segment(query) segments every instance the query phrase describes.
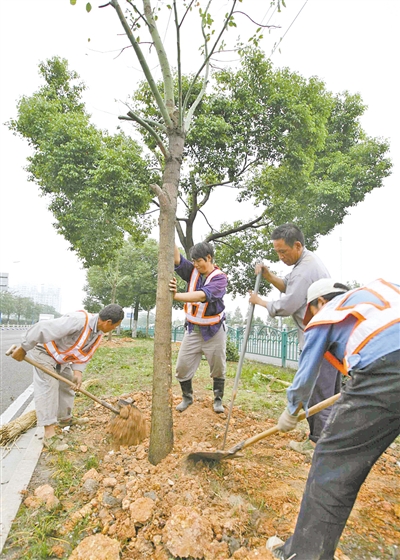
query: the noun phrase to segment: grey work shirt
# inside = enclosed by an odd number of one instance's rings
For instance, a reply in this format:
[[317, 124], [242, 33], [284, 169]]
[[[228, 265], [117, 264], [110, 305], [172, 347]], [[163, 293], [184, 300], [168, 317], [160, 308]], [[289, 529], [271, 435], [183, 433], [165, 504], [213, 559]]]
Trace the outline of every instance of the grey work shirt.
[[268, 312], [271, 317], [280, 316], [285, 317], [291, 315], [298, 328], [298, 335], [300, 350], [304, 345], [304, 329], [303, 320], [305, 313], [307, 302], [307, 291], [311, 284], [320, 279], [330, 277], [330, 274], [320, 259], [312, 252], [304, 248], [301, 256], [289, 274], [283, 278], [286, 287], [285, 291], [277, 301], [267, 302], [267, 308]]
[[[73, 312], [56, 319], [40, 321], [27, 330], [22, 339], [21, 346], [27, 352], [35, 347], [49, 355], [43, 345], [53, 340], [61, 352], [63, 352], [74, 346], [83, 331], [86, 319], [85, 313], [79, 312]], [[95, 342], [100, 334], [97, 328], [99, 314], [89, 314], [89, 326], [91, 331], [82, 350], [87, 352]], [[83, 363], [72, 363], [73, 370], [83, 371], [88, 362]]]

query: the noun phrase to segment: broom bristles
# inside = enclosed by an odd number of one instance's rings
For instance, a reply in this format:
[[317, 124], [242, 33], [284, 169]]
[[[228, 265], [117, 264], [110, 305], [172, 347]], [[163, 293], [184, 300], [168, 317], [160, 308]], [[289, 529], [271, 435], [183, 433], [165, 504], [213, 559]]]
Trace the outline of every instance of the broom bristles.
[[36, 411], [34, 410], [24, 414], [18, 418], [0, 427], [0, 445], [5, 446], [11, 443], [17, 439], [20, 435], [36, 424]]
[[120, 414], [113, 418], [110, 423], [108, 430], [111, 435], [113, 440], [116, 445], [120, 445], [129, 446], [138, 444], [147, 437], [147, 424], [145, 418], [138, 408], [129, 405], [121, 408]]

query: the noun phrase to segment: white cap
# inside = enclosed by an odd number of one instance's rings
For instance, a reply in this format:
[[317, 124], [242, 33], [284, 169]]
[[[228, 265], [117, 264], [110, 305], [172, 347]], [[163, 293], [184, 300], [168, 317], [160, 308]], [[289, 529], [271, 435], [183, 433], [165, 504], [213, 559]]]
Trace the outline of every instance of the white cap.
[[307, 325], [310, 320], [311, 320], [312, 316], [309, 303], [316, 299], [332, 293], [345, 293], [345, 290], [342, 288], [335, 287], [336, 281], [331, 278], [321, 278], [309, 286], [307, 293], [307, 306], [303, 322], [304, 325]]

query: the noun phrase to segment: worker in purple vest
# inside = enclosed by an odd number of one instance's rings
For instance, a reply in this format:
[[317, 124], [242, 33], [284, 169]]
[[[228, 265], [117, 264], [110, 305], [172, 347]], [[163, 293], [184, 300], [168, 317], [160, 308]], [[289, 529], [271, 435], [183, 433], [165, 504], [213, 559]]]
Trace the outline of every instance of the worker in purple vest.
[[175, 278], [170, 281], [170, 291], [173, 292], [175, 301], [185, 302], [185, 334], [179, 352], [176, 368], [176, 376], [180, 383], [182, 392], [182, 402], [175, 408], [182, 413], [193, 403], [193, 393], [192, 380], [198, 368], [203, 352], [210, 367], [210, 375], [213, 379], [214, 404], [213, 408], [216, 413], [224, 413], [222, 402], [224, 391], [226, 364], [226, 351], [225, 306], [223, 300], [227, 285], [227, 276], [213, 263], [214, 253], [213, 247], [210, 243], [202, 242], [193, 246], [190, 252], [191, 261], [187, 260], [180, 254], [179, 250], [175, 245], [174, 259], [175, 271], [187, 284], [187, 292], [177, 292], [177, 282]]

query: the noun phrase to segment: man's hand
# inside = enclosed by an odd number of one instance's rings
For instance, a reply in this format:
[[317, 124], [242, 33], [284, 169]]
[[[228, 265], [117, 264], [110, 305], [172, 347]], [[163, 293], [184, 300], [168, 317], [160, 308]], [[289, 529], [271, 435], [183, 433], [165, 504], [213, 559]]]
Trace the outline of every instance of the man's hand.
[[72, 388], [75, 390], [81, 389], [80, 388], [82, 384], [82, 372], [78, 370], [74, 370], [73, 372], [74, 374], [73, 381], [75, 384], [76, 385]]
[[170, 292], [174, 292], [173, 293], [174, 298], [177, 291], [177, 280], [175, 277], [171, 279], [169, 283], [169, 288]]
[[23, 361], [26, 355], [26, 354], [25, 350], [21, 347], [18, 347], [16, 350], [15, 349], [11, 355], [12, 358], [18, 361]]
[[262, 273], [262, 277], [266, 279], [269, 279], [270, 273], [270, 271], [268, 267], [262, 262], [261, 263], [257, 263], [255, 266], [255, 275], [257, 276], [260, 272]]
[[289, 413], [288, 409], [286, 408], [279, 418], [277, 425], [278, 429], [283, 432], [287, 432], [292, 430], [296, 428], [298, 420], [298, 419], [297, 415], [293, 415]]
[[250, 295], [249, 302], [250, 304], [257, 305], [257, 304], [265, 307], [266, 305], [266, 301], [261, 298], [258, 294], [252, 291], [250, 291], [249, 294]]

